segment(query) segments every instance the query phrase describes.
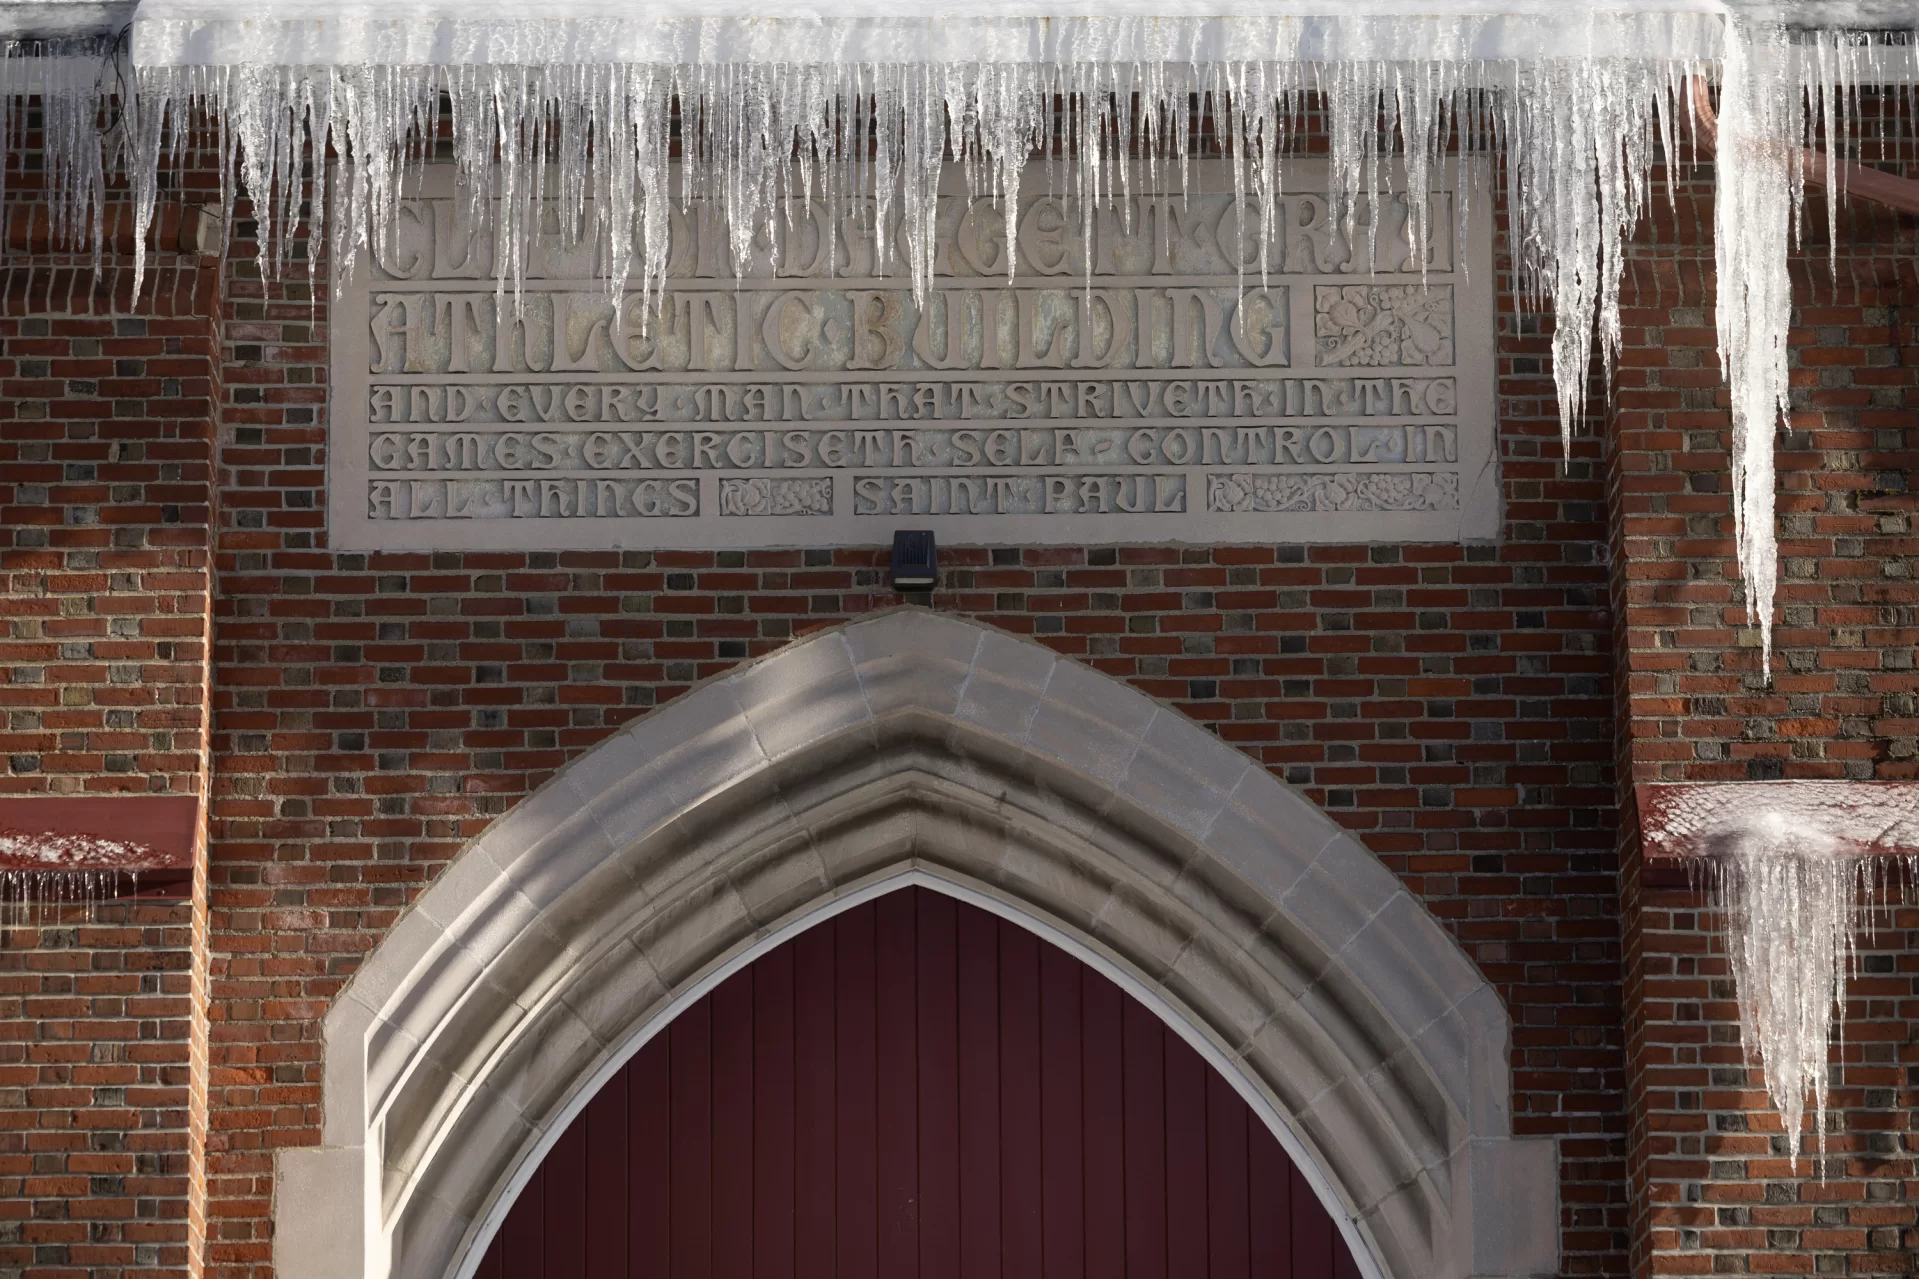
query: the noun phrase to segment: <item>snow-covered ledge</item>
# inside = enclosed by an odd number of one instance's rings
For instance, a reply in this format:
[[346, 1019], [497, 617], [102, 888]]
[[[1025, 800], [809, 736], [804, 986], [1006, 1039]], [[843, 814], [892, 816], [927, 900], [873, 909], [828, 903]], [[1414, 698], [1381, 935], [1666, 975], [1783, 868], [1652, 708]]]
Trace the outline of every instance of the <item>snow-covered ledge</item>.
[[1833, 854], [1919, 855], [1919, 782], [1785, 780], [1762, 782], [1689, 783], [1641, 783], [1635, 789], [1644, 853], [1653, 858], [1686, 859], [1732, 852], [1758, 826], [1779, 822], [1817, 829], [1822, 845], [1829, 840]]
[[1682, 785], [1643, 785], [1636, 788], [1643, 851], [1647, 857], [1689, 859], [1699, 867], [1715, 906], [1725, 915], [1730, 965], [1739, 1003], [1742, 1043], [1748, 1059], [1762, 1064], [1768, 1095], [1781, 1114], [1795, 1158], [1809, 1098], [1819, 1151], [1823, 1154], [1831, 1035], [1859, 938], [1895, 873], [1903, 869], [1909, 886], [1919, 881], [1919, 782], [1780, 781]]
[[198, 797], [191, 795], [128, 795], [107, 794], [0, 797], [0, 871], [118, 871], [159, 874], [184, 874], [192, 868], [198, 818]]
[[190, 885], [199, 813], [198, 798], [192, 795], [92, 794], [0, 797], [0, 927], [37, 920], [42, 909], [132, 895], [168, 897], [183, 895]]

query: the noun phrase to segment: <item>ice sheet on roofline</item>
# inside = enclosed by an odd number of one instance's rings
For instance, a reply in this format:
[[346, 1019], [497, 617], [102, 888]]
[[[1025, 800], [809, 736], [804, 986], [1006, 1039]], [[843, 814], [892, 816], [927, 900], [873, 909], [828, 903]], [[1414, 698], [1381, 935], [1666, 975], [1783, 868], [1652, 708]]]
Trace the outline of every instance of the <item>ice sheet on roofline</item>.
[[133, 0], [0, 0], [0, 40], [42, 40], [109, 35], [125, 26], [135, 7]]
[[332, 0], [143, 0], [135, 14], [133, 56], [137, 65], [396, 65], [751, 62], [816, 63], [1079, 62], [1272, 59], [1313, 61], [1634, 57], [1715, 58], [1721, 54], [1724, 16], [1734, 12], [1814, 26], [1912, 26], [1912, 0], [1781, 2], [1770, 0], [1354, 0], [959, 0], [936, 7], [875, 0], [654, 0], [551, 0], [530, 17], [524, 0], [416, 0], [342, 4]]
[[[676, 60], [687, 51], [721, 57], [752, 57], [769, 46], [791, 61], [815, 52], [852, 61], [882, 55], [1009, 59], [1066, 53], [1092, 57], [1163, 48], [1171, 37], [1206, 57], [1256, 34], [1259, 21], [1304, 23], [1292, 46], [1310, 59], [1428, 53], [1434, 29], [1468, 15], [1481, 21], [1462, 57], [1591, 56], [1669, 51], [1675, 57], [1717, 55], [1715, 24], [1674, 24], [1675, 17], [1740, 13], [1806, 27], [1881, 29], [1919, 26], [1912, 0], [1566, 0], [1354, 0], [1342, 5], [1320, 0], [964, 0], [923, 18], [880, 0], [819, 4], [780, 0], [669, 0], [637, 14], [631, 0], [591, 0], [545, 5], [536, 19], [516, 0], [342, 4], [306, 0], [0, 0], [0, 41], [114, 35], [139, 13], [143, 61], [156, 66], [244, 61], [326, 62], [500, 60], [498, 54], [530, 44], [603, 60]], [[1153, 40], [1134, 32], [1044, 31], [1034, 19], [1073, 19], [1162, 20]], [[1394, 19], [1398, 37], [1384, 50], [1371, 20]], [[771, 40], [732, 29], [739, 24], [778, 31]], [[609, 35], [605, 23], [619, 24], [611, 44], [593, 44]]]

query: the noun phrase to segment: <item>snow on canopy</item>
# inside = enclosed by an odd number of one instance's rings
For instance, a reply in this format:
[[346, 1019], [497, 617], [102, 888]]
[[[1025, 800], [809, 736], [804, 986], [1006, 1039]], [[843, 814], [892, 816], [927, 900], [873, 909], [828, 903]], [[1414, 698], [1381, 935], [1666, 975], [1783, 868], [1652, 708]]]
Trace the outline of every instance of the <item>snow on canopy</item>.
[[[1718, 84], [1715, 225], [1720, 356], [1731, 388], [1737, 554], [1768, 674], [1776, 581], [1772, 441], [1788, 405], [1789, 258], [1804, 193], [1803, 145], [1822, 138], [1838, 161], [1855, 86], [1915, 80], [1912, 0], [1504, 0], [957, 0], [928, 15], [887, 0], [547, 0], [532, 17], [524, 0], [139, 0], [0, 0], [0, 30], [46, 38], [9, 43], [0, 100], [42, 94], [56, 231], [98, 243], [107, 180], [125, 174], [142, 244], [154, 216], [163, 146], [179, 156], [192, 119], [217, 120], [232, 203], [234, 173], [266, 214], [267, 249], [285, 266], [304, 197], [311, 235], [329, 239], [337, 286], [359, 251], [392, 235], [408, 180], [431, 150], [420, 142], [450, 102], [452, 149], [469, 222], [500, 237], [499, 284], [518, 290], [528, 240], [557, 201], [563, 236], [596, 240], [613, 288], [655, 293], [665, 273], [670, 202], [718, 201], [740, 259], [791, 197], [870, 201], [882, 264], [898, 255], [917, 292], [932, 277], [938, 169], [950, 157], [963, 162], [972, 192], [1013, 200], [1034, 151], [1055, 157], [1057, 183], [1089, 223], [1099, 203], [1126, 197], [1134, 161], [1184, 166], [1195, 119], [1210, 115], [1237, 193], [1258, 209], [1262, 271], [1275, 238], [1287, 159], [1310, 100], [1324, 110], [1334, 197], [1351, 230], [1367, 195], [1400, 169], [1409, 190], [1426, 190], [1443, 159], [1482, 163], [1502, 149], [1522, 294], [1555, 312], [1554, 367], [1564, 435], [1582, 415], [1594, 342], [1610, 369], [1620, 343], [1621, 240], [1651, 200], [1650, 169], [1690, 129], [1693, 80]], [[342, 164], [302, 166], [307, 145], [330, 141]], [[1417, 200], [1408, 230], [1418, 254], [1431, 228]], [[102, 95], [117, 99], [117, 127], [96, 129]]]

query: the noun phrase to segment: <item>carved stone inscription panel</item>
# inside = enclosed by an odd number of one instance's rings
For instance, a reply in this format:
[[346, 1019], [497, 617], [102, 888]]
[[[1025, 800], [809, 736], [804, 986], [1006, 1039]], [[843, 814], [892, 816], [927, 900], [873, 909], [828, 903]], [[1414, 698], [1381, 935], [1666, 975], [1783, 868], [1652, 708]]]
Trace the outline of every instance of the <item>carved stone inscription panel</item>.
[[1191, 191], [1139, 192], [1084, 224], [1078, 204], [1046, 194], [1045, 174], [1033, 171], [1014, 217], [990, 200], [968, 200], [955, 174], [938, 207], [936, 277], [925, 298], [914, 297], [895, 225], [881, 244], [871, 204], [794, 204], [740, 269], [714, 209], [674, 210], [666, 294], [610, 293], [591, 246], [568, 247], [555, 211], [531, 253], [522, 294], [495, 291], [490, 238], [463, 229], [462, 203], [438, 173], [403, 209], [397, 241], [358, 265], [337, 311], [332, 350], [331, 532], [340, 548], [708, 548], [875, 544], [900, 527], [932, 528], [948, 543], [1454, 541], [1498, 532], [1489, 219], [1475, 218], [1462, 248], [1453, 235], [1454, 192], [1433, 191], [1434, 245], [1422, 263], [1409, 254], [1403, 194], [1360, 209], [1349, 229], [1323, 194], [1324, 172], [1305, 164], [1287, 172], [1283, 227], [1260, 270], [1252, 212], [1223, 191], [1224, 172], [1197, 165]]

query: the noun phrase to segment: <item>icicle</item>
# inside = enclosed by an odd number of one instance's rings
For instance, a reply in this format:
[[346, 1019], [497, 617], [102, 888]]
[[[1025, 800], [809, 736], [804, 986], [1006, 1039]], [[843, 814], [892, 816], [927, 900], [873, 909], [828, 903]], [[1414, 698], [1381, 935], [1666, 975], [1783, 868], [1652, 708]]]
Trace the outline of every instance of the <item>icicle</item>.
[[1787, 339], [1792, 305], [1788, 255], [1803, 193], [1803, 173], [1796, 160], [1801, 106], [1788, 73], [1790, 50], [1783, 26], [1735, 17], [1728, 21], [1717, 143], [1718, 188], [1714, 211], [1719, 353], [1731, 390], [1733, 507], [1738, 564], [1745, 583], [1748, 620], [1760, 629], [1763, 673], [1770, 679], [1771, 629], [1777, 580], [1773, 439], [1790, 406]]
[[1860, 783], [1788, 782], [1670, 787], [1641, 811], [1647, 845], [1701, 855], [1710, 903], [1724, 916], [1744, 1054], [1761, 1066], [1769, 1099], [1782, 1116], [1791, 1158], [1799, 1158], [1804, 1110], [1812, 1105], [1817, 1153], [1825, 1154], [1830, 1042], [1843, 1010], [1846, 979], [1856, 965], [1858, 938], [1871, 929], [1874, 908], [1888, 899], [1895, 859], [1903, 858], [1908, 885], [1919, 886], [1914, 850], [1919, 850], [1919, 812], [1908, 788]]
[[87, 835], [0, 830], [0, 930], [35, 927], [58, 918], [67, 906], [78, 906], [81, 919], [92, 920], [99, 904], [128, 890], [138, 891], [138, 864], [156, 864], [160, 855], [146, 845]]
[[1868, 890], [1865, 855], [1842, 853], [1829, 831], [1769, 812], [1753, 819], [1712, 867], [1712, 899], [1727, 921], [1729, 955], [1739, 1008], [1741, 1040], [1748, 1063], [1760, 1063], [1770, 1101], [1782, 1117], [1790, 1158], [1798, 1159], [1803, 1118], [1809, 1097], [1813, 1107], [1817, 1150], [1822, 1159], [1826, 1151], [1830, 1040], [1852, 962], [1859, 899]]
[[1601, 345], [1602, 365], [1610, 378], [1622, 342], [1618, 308], [1623, 267], [1622, 242], [1645, 210], [1654, 124], [1666, 100], [1671, 67], [1661, 61], [1548, 60], [1520, 68], [1505, 125], [1513, 184], [1511, 195], [1522, 267], [1555, 316], [1554, 368], [1563, 446], [1569, 457], [1574, 424], [1583, 416], [1595, 331]]
[[[763, 244], [778, 249], [796, 161], [799, 191], [811, 193], [834, 157], [852, 157], [816, 189], [830, 205], [869, 200], [878, 272], [902, 260], [917, 291], [931, 280], [938, 171], [948, 152], [964, 163], [969, 191], [1018, 206], [1021, 170], [1033, 150], [1047, 148], [1056, 93], [1067, 103], [1068, 146], [1076, 158], [1061, 189], [1085, 218], [1114, 200], [1125, 210], [1136, 121], [1124, 104], [1141, 95], [1137, 140], [1151, 169], [1166, 161], [1186, 172], [1195, 93], [1215, 118], [1237, 190], [1260, 215], [1258, 258], [1269, 270], [1284, 149], [1309, 91], [1327, 102], [1335, 212], [1372, 246], [1382, 219], [1374, 214], [1397, 126], [1408, 177], [1421, 188], [1448, 152], [1451, 121], [1509, 136], [1534, 150], [1520, 160], [1529, 207], [1521, 223], [1546, 232], [1521, 256], [1545, 297], [1567, 294], [1578, 311], [1571, 329], [1586, 331], [1611, 294], [1592, 283], [1603, 245], [1637, 210], [1644, 119], [1655, 111], [1642, 88], [1669, 80], [1662, 61], [1638, 77], [1550, 74], [1499, 100], [1504, 126], [1488, 130], [1483, 103], [1513, 73], [1469, 60], [1308, 64], [1286, 59], [1198, 66], [1188, 63], [789, 66], [785, 64], [606, 65], [288, 68], [142, 68], [142, 92], [155, 101], [134, 167], [151, 168], [163, 114], [182, 120], [196, 104], [219, 119], [224, 150], [263, 205], [271, 259], [284, 264], [298, 214], [303, 150], [332, 144], [341, 156], [337, 210], [328, 211], [324, 164], [313, 163], [312, 229], [331, 217], [336, 280], [344, 279], [357, 252], [392, 243], [405, 181], [427, 157], [441, 89], [451, 102], [454, 163], [470, 223], [492, 229], [499, 286], [519, 291], [534, 243], [551, 234], [563, 248], [594, 239], [615, 291], [634, 273], [649, 297], [664, 273], [671, 103], [683, 119], [680, 209], [710, 202], [724, 211], [734, 260], [748, 263]], [[1531, 94], [1619, 83], [1598, 120], [1526, 102]], [[1592, 216], [1564, 207], [1591, 183], [1595, 163], [1609, 199]], [[1424, 252], [1427, 210], [1415, 200], [1408, 232]]]
[[89, 922], [96, 918], [99, 905], [130, 890], [137, 893], [137, 875], [116, 870], [11, 870], [0, 871], [0, 931], [43, 926], [61, 919], [67, 908], [76, 908], [80, 919]]
[[83, 919], [92, 919], [98, 903], [123, 891], [130, 877], [137, 892], [137, 867], [164, 865], [164, 855], [149, 845], [88, 835], [0, 829], [0, 930], [34, 926], [58, 917], [63, 907], [78, 906]]

